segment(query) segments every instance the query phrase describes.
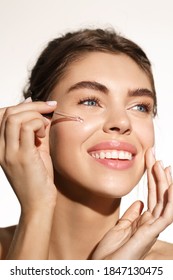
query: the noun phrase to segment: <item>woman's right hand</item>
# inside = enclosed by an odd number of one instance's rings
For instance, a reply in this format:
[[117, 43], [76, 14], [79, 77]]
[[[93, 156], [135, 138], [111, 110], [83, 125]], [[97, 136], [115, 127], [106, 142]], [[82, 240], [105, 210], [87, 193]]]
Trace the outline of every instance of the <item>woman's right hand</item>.
[[42, 116], [52, 112], [56, 109], [56, 102], [49, 103], [45, 102], [25, 102], [18, 105], [7, 108], [0, 109], [0, 164], [6, 175], [12, 187], [18, 198], [21, 205], [22, 211], [27, 213], [39, 209], [41, 209], [47, 205], [54, 208], [56, 200], [56, 188], [53, 181], [53, 171], [52, 162], [49, 153], [49, 132], [51, 121]]

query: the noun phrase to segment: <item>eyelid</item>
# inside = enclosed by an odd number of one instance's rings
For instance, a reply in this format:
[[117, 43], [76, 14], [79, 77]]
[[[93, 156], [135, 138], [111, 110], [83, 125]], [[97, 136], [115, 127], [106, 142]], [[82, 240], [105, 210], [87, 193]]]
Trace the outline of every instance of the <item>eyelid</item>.
[[153, 113], [153, 111], [154, 109], [152, 104], [147, 102], [140, 102], [138, 103], [137, 103], [129, 107], [129, 109], [133, 109], [134, 107], [141, 106], [145, 107], [146, 111], [144, 112], [141, 111], [141, 113], [149, 113], [147, 114]]
[[97, 97], [93, 95], [94, 96], [90, 96], [84, 97], [79, 99], [78, 104], [81, 105], [85, 102], [90, 101], [95, 101], [98, 105], [99, 106], [101, 107], [101, 100]]

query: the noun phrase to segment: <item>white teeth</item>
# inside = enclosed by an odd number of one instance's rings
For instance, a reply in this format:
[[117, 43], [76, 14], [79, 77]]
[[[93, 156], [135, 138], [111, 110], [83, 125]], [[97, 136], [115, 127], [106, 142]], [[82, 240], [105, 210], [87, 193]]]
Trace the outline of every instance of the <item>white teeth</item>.
[[106, 158], [111, 158], [111, 152], [106, 152]]
[[124, 153], [127, 155], [125, 156], [128, 160], [132, 160], [132, 154], [128, 152]]
[[132, 154], [129, 154], [129, 160], [132, 160]]
[[114, 159], [118, 158], [118, 152], [117, 151], [113, 151], [112, 154], [112, 158]]
[[119, 157], [117, 158], [121, 159], [125, 159], [125, 152], [121, 151], [119, 153]]
[[100, 159], [104, 159], [105, 157], [105, 153], [103, 152], [101, 152], [99, 157]]
[[128, 160], [132, 160], [132, 154], [130, 152], [124, 151], [110, 150], [112, 151], [107, 151], [93, 152], [92, 151], [91, 156], [98, 159], [115, 159]]

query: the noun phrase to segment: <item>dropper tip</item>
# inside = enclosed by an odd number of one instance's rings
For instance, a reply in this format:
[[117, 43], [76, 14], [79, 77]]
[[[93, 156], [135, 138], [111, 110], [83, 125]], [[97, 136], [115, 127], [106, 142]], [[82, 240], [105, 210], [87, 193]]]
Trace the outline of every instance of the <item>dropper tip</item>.
[[82, 123], [83, 121], [84, 123], [84, 119], [80, 118], [82, 117], [77, 117], [77, 120]]

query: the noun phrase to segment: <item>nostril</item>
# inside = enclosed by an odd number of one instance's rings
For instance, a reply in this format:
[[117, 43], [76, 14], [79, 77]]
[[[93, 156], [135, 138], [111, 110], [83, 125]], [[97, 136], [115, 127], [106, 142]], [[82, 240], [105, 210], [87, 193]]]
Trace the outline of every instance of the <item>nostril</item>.
[[128, 127], [128, 129], [125, 129], [121, 128], [123, 129], [116, 127], [112, 127], [108, 129], [110, 130], [108, 131], [114, 132], [118, 132], [122, 134], [130, 134], [130, 130], [131, 131]]
[[113, 131], [120, 131], [120, 128], [116, 127], [111, 127], [110, 130]]

